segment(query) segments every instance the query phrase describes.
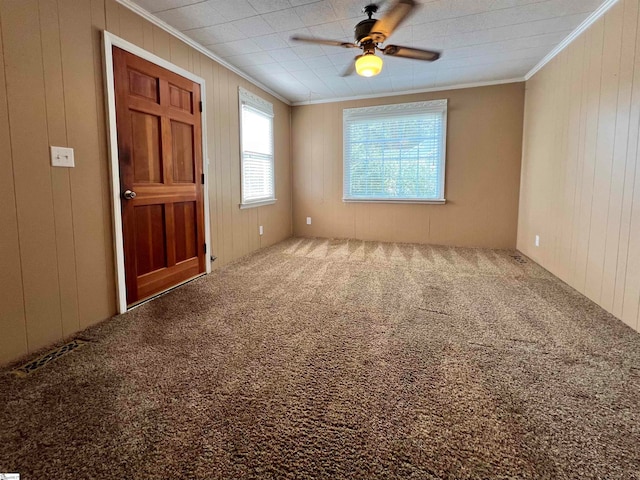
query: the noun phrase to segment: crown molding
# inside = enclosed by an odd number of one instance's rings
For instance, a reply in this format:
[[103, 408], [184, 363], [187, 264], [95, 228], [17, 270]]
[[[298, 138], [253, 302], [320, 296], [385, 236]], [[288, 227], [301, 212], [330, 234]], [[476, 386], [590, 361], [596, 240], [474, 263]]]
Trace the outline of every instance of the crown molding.
[[410, 90], [396, 92], [380, 93], [346, 97], [339, 97], [327, 99], [322, 99], [292, 103], [292, 106], [299, 106], [339, 102], [377, 98], [383, 98], [414, 94], [438, 92], [471, 88], [499, 85], [513, 83], [520, 83], [526, 80], [521, 77], [519, 78], [514, 78], [501, 80], [463, 84], [422, 89]]
[[202, 45], [185, 35], [181, 32], [130, 0], [116, 0], [116, 2], [127, 8], [168, 33], [177, 38], [204, 55], [219, 64], [248, 81], [262, 90], [288, 105], [292, 105], [291, 101], [250, 76], [216, 55]]
[[579, 36], [598, 20], [612, 7], [620, 0], [606, 0], [601, 6], [588, 17], [574, 30], [557, 46], [526, 74], [524, 78], [527, 81], [531, 78], [548, 63], [566, 48]]

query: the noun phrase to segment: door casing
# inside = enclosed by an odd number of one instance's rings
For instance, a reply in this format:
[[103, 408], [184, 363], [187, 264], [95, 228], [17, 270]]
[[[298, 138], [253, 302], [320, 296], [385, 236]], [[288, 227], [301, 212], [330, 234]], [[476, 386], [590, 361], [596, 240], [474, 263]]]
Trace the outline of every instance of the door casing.
[[206, 119], [206, 92], [204, 79], [141, 48], [107, 31], [103, 31], [103, 48], [106, 110], [108, 118], [108, 149], [109, 155], [113, 229], [114, 239], [114, 253], [116, 276], [117, 306], [118, 313], [124, 313], [129, 309], [135, 307], [127, 307], [123, 231], [121, 211], [120, 172], [118, 158], [118, 151], [114, 70], [112, 47], [118, 47], [141, 58], [188, 79], [200, 85], [203, 110], [201, 116], [202, 140], [202, 170], [205, 174], [204, 194], [204, 214], [205, 240], [207, 247], [205, 254], [206, 274], [211, 273], [211, 263], [208, 259], [211, 251], [211, 239], [209, 209], [209, 182]]

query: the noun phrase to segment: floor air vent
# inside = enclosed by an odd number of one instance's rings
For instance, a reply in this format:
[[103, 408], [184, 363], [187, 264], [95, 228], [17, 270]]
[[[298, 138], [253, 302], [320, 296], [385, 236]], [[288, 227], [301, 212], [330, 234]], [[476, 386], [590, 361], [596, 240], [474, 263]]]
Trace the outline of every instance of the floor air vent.
[[44, 366], [62, 356], [78, 348], [87, 343], [88, 342], [78, 339], [77, 339], [48, 352], [42, 356], [19, 367], [11, 372], [19, 376], [25, 376]]
[[526, 264], [527, 262], [527, 261], [523, 256], [519, 255], [511, 255], [511, 256], [517, 263], [522, 264]]

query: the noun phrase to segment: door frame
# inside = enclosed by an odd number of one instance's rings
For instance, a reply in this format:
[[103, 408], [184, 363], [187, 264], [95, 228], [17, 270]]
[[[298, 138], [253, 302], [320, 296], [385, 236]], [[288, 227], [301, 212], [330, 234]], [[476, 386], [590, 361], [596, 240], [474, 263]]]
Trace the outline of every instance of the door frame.
[[108, 137], [108, 149], [110, 168], [110, 176], [114, 241], [114, 252], [116, 275], [117, 307], [118, 313], [122, 314], [129, 310], [126, 297], [126, 286], [124, 252], [124, 242], [121, 209], [120, 174], [117, 135], [115, 86], [112, 47], [117, 47], [172, 72], [188, 79], [200, 85], [202, 103], [203, 107], [201, 116], [202, 140], [202, 164], [205, 179], [203, 191], [204, 211], [205, 242], [208, 247], [205, 256], [206, 275], [211, 272], [211, 263], [209, 259], [211, 248], [211, 237], [209, 215], [209, 182], [206, 119], [206, 92], [204, 79], [133, 44], [105, 30], [103, 34], [103, 51], [106, 94], [105, 98], [109, 132]]

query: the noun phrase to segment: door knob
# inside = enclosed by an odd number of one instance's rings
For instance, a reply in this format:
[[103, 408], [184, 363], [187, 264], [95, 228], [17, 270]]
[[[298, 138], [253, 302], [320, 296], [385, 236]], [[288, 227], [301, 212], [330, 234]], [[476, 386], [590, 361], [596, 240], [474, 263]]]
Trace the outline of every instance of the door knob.
[[137, 196], [135, 192], [130, 190], [126, 190], [123, 195], [125, 199], [130, 200], [134, 199]]

